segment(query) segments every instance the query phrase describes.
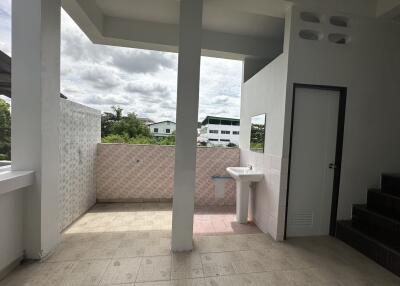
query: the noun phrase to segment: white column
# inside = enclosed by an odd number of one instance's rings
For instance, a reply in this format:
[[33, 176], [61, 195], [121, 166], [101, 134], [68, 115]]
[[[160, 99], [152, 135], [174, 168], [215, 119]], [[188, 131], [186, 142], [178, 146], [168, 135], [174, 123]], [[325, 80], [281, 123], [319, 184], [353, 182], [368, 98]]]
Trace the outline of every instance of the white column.
[[177, 116], [175, 168], [175, 186], [173, 198], [172, 244], [172, 251], [187, 251], [192, 249], [193, 245], [192, 241], [193, 231], [194, 200], [196, 171], [196, 145], [197, 129], [199, 94], [199, 80], [200, 72], [202, 16], [203, 0], [181, 0], [180, 5], [179, 51], [178, 70], [177, 101]]
[[24, 237], [26, 254], [28, 258], [38, 259], [48, 254], [57, 244], [60, 238], [58, 227], [59, 203], [58, 199], [59, 175], [59, 135], [58, 131], [59, 115], [60, 73], [60, 0], [12, 0], [12, 170], [34, 170], [36, 175], [35, 185], [25, 191], [25, 226]]

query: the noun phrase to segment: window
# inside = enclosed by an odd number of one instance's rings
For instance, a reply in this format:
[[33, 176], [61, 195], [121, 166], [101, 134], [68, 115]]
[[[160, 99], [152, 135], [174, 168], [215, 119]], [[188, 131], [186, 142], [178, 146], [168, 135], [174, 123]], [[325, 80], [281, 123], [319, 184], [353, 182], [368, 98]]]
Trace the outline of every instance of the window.
[[221, 120], [221, 125], [232, 125], [232, 122], [229, 120]]
[[170, 129], [166, 129], [166, 133], [170, 133]]
[[209, 130], [209, 133], [216, 134], [218, 134], [218, 130]]
[[154, 128], [153, 131], [154, 133], [158, 133], [158, 128]]
[[223, 130], [222, 129], [221, 134], [230, 134], [230, 131], [227, 131]]
[[228, 139], [220, 139], [221, 142], [230, 142], [230, 140]]
[[218, 139], [209, 139], [209, 141], [218, 141]]
[[233, 131], [233, 133], [231, 134], [235, 135], [239, 135], [239, 131]]
[[238, 121], [232, 121], [232, 125], [235, 126], [239, 126], [240, 125], [240, 121], [236, 120]]
[[218, 119], [209, 119], [209, 124], [213, 124], [220, 125], [220, 120]]

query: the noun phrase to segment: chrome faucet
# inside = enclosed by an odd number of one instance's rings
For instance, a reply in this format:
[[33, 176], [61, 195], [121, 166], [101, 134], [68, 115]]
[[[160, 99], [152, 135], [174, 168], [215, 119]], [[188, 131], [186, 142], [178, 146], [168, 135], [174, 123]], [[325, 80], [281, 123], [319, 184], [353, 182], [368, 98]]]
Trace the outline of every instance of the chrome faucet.
[[249, 164], [246, 166], [250, 169], [248, 170], [253, 170], [253, 166], [250, 164]]

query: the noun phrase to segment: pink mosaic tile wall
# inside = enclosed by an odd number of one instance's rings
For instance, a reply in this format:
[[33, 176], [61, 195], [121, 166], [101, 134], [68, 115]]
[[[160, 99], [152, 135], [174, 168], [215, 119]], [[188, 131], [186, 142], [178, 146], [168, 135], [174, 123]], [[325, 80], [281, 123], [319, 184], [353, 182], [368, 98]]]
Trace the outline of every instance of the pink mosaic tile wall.
[[[97, 201], [146, 201], [171, 200], [173, 192], [175, 146], [113, 144], [99, 144], [97, 149], [96, 170]], [[195, 202], [197, 206], [214, 205], [235, 205], [235, 183], [233, 179], [226, 180], [224, 196], [216, 199], [213, 176], [228, 176], [226, 168], [230, 166], [239, 166], [240, 161], [238, 148], [214, 148], [198, 147], [197, 152], [197, 170]]]

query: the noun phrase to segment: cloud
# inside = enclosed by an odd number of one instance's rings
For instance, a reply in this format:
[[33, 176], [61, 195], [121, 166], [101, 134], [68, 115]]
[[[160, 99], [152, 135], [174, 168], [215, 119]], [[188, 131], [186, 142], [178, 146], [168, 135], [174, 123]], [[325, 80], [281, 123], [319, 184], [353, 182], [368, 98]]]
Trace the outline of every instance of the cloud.
[[121, 69], [126, 72], [131, 73], [155, 73], [162, 69], [177, 69], [177, 61], [176, 57], [170, 54], [152, 51], [148, 51], [131, 49], [124, 49], [112, 55], [111, 64]]
[[172, 97], [171, 90], [168, 86], [159, 83], [139, 82], [131, 82], [131, 83], [126, 84], [125, 89], [127, 92], [139, 95], [143, 99], [147, 98], [152, 97], [158, 100], [169, 99]]
[[119, 79], [114, 73], [113, 75], [113, 71], [108, 68], [106, 68], [101, 66], [97, 66], [89, 69], [85, 71], [81, 74], [83, 80], [85, 80], [91, 84], [94, 88], [105, 90], [111, 90], [123, 83], [119, 80]]
[[1, 50], [6, 53], [6, 54], [11, 55], [11, 0], [4, 0], [0, 1], [0, 50]]
[[[142, 117], [148, 117], [156, 121], [167, 120], [175, 121], [176, 112], [177, 67], [178, 54], [93, 44], [74, 22], [64, 10], [61, 11], [61, 90], [69, 99], [104, 111], [110, 111], [112, 105], [119, 105], [125, 113], [134, 112]], [[199, 121], [208, 115], [232, 117], [239, 117], [240, 107], [240, 91], [242, 72], [242, 63], [238, 61], [202, 57], [201, 63]], [[0, 0], [0, 49], [11, 55], [11, 0]]]
[[103, 105], [114, 106], [118, 105], [119, 106], [123, 106], [128, 104], [132, 104], [135, 100], [129, 100], [128, 98], [120, 97], [116, 97], [112, 95], [104, 96], [96, 94], [89, 96], [82, 100], [84, 103], [92, 105]]

